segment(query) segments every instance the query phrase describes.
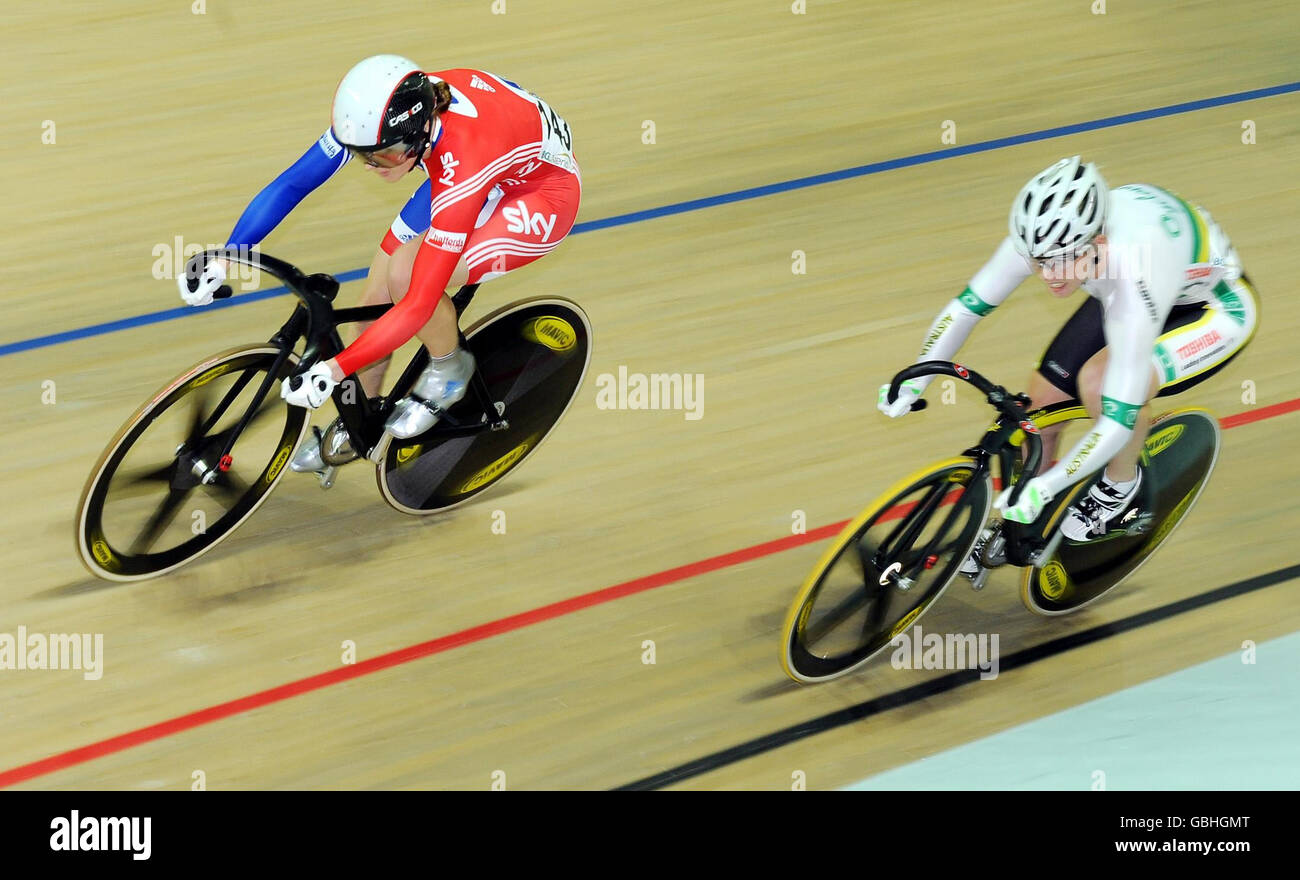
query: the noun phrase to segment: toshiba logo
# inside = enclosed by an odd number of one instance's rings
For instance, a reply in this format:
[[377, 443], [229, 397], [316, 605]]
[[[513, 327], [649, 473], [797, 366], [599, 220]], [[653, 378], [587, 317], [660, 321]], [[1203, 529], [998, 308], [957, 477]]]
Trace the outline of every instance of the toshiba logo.
[[1185, 358], [1205, 350], [1217, 343], [1223, 341], [1221, 336], [1215, 329], [1187, 344], [1180, 347], [1175, 351], [1180, 358]]

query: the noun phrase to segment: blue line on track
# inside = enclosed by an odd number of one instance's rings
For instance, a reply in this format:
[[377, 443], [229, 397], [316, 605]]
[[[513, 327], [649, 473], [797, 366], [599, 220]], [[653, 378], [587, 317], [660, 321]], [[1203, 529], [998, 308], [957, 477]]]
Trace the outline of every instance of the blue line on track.
[[[1124, 114], [961, 146], [903, 157], [628, 213], [576, 224], [570, 234], [579, 234], [771, 195], [997, 149], [1216, 107], [1250, 101], [1300, 91], [1300, 81]], [[217, 302], [203, 309], [178, 307], [0, 345], [1, 356], [199, 314], [215, 308], [227, 308], [263, 300], [288, 293], [287, 287], [279, 286]], [[353, 269], [334, 276], [342, 283], [365, 277], [367, 269]]]

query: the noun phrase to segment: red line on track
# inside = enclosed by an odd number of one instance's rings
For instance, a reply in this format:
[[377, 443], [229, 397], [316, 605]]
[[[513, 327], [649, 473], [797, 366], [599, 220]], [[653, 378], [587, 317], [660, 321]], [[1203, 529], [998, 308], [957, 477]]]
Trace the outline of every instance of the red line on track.
[[[816, 528], [804, 534], [792, 535], [694, 562], [557, 602], [411, 646], [213, 706], [0, 772], [0, 789], [274, 703], [462, 646], [686, 579], [747, 562], [837, 535], [849, 519]], [[1224, 430], [1300, 410], [1300, 398], [1225, 417], [1220, 422]], [[889, 518], [903, 517], [907, 504], [888, 513]]]
[[1227, 429], [1293, 412], [1300, 410], [1300, 398], [1295, 399], [1228, 416], [1219, 420], [1222, 428]]

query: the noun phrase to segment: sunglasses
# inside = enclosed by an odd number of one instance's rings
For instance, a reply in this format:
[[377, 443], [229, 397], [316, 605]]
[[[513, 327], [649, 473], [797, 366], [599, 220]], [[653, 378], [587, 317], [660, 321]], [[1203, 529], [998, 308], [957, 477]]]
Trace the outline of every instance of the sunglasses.
[[1073, 265], [1080, 259], [1084, 257], [1095, 255], [1096, 249], [1092, 243], [1081, 246], [1078, 250], [1043, 259], [1030, 258], [1036, 269], [1042, 272], [1052, 271], [1054, 273], [1058, 273]]
[[399, 143], [381, 149], [373, 150], [364, 150], [352, 147], [348, 147], [349, 152], [370, 167], [381, 168], [395, 168], [407, 162], [415, 155], [415, 144]]

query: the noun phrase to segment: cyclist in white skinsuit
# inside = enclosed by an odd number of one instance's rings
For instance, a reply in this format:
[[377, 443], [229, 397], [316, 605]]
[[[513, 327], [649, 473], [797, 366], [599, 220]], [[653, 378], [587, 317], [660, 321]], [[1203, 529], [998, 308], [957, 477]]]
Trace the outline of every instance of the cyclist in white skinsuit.
[[[1067, 539], [1081, 542], [1100, 537], [1137, 496], [1142, 477], [1138, 463], [1150, 416], [1149, 400], [1190, 388], [1221, 368], [1244, 348], [1254, 333], [1257, 317], [1256, 295], [1229, 240], [1207, 212], [1158, 187], [1136, 183], [1109, 190], [1096, 168], [1075, 157], [1056, 163], [1032, 179], [1018, 195], [1010, 216], [1010, 233], [964, 291], [941, 311], [926, 337], [917, 361], [952, 359], [978, 322], [1032, 274], [1039, 274], [1055, 297], [1066, 297], [1082, 286], [1089, 297], [1049, 345], [1029, 383], [1034, 407], [1079, 398], [1096, 421], [1086, 435], [1054, 465], [1027, 483], [1015, 507], [1007, 507], [1009, 488], [995, 502], [1008, 520], [1032, 523], [1050, 501], [1068, 487], [1107, 467], [1101, 478], [1068, 512], [1061, 527]], [[905, 383], [897, 402], [887, 402], [887, 385], [881, 388], [878, 407], [893, 418], [905, 414], [930, 382], [926, 379]], [[1060, 426], [1043, 430], [1044, 462], [1052, 462]], [[970, 559], [962, 571], [974, 575], [979, 569]]]

